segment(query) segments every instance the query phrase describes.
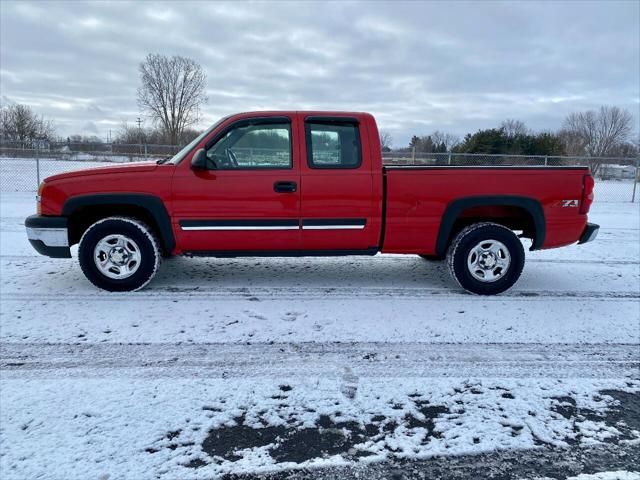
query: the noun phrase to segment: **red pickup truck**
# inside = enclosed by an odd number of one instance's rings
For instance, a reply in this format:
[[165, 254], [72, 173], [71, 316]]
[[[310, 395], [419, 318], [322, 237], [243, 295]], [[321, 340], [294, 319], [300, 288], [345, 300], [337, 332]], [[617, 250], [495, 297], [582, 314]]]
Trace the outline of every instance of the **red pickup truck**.
[[178, 254], [223, 257], [248, 256], [332, 256], [337, 255], [416, 254], [428, 259], [446, 259], [453, 277], [464, 289], [477, 294], [497, 294], [510, 288], [518, 279], [524, 266], [524, 249], [519, 237], [531, 238], [531, 250], [551, 248], [594, 240], [600, 227], [586, 221], [593, 198], [593, 179], [586, 167], [383, 166], [377, 125], [372, 115], [364, 113], [287, 111], [242, 113], [223, 118], [171, 158], [162, 161], [111, 166], [75, 171], [47, 177], [38, 190], [38, 214], [25, 219], [28, 238], [38, 253], [58, 258], [71, 258], [70, 246], [78, 244], [79, 263], [87, 278], [98, 287], [111, 291], [128, 291], [143, 288], [155, 275], [162, 258]]

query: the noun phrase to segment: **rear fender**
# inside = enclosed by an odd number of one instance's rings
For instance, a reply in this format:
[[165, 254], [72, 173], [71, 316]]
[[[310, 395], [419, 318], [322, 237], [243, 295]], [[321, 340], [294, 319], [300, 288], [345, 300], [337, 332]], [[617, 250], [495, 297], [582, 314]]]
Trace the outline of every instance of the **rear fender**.
[[438, 234], [436, 246], [436, 255], [440, 256], [445, 254], [449, 243], [454, 226], [456, 221], [464, 210], [475, 207], [494, 206], [508, 206], [519, 207], [528, 212], [533, 220], [535, 231], [532, 245], [530, 250], [535, 250], [540, 249], [544, 242], [546, 233], [546, 223], [543, 209], [539, 201], [533, 198], [516, 196], [474, 196], [455, 200], [448, 204], [442, 217]]

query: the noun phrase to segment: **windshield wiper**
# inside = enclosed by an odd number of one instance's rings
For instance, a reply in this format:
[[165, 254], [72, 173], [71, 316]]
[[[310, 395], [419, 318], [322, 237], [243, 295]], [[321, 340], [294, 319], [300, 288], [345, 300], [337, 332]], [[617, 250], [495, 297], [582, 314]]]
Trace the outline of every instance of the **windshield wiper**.
[[167, 157], [160, 159], [156, 161], [156, 164], [160, 165], [165, 163], [174, 157], [172, 156], [168, 156], [170, 157]]

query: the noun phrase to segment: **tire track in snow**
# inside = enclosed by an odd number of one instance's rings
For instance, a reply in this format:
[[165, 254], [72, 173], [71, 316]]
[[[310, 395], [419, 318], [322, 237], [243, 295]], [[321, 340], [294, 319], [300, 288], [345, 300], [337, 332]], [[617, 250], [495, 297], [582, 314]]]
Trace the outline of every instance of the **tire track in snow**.
[[124, 293], [89, 292], [83, 293], [40, 293], [12, 292], [0, 294], [0, 300], [30, 302], [46, 301], [50, 302], [61, 301], [89, 301], [93, 302], [122, 300], [149, 301], [165, 300], [196, 301], [209, 298], [217, 300], [312, 300], [377, 299], [384, 297], [415, 299], [427, 298], [432, 299], [448, 299], [455, 298], [462, 299], [481, 298], [485, 301], [558, 299], [563, 300], [633, 300], [640, 299], [640, 291], [619, 291], [615, 292], [597, 291], [564, 291], [532, 290], [510, 291], [497, 296], [487, 297], [477, 297], [452, 288], [435, 288], [359, 287], [355, 288], [333, 287], [300, 288], [290, 287], [220, 287], [213, 289], [204, 289], [197, 287], [172, 287], [165, 289], [148, 289], [142, 292]]
[[573, 377], [590, 378], [638, 378], [640, 363], [637, 344], [457, 344], [358, 342], [349, 343], [327, 342], [230, 344], [132, 344], [0, 343], [0, 370], [3, 378], [123, 376], [148, 377], [265, 378], [312, 377], [344, 379], [346, 368], [352, 378], [408, 377], [425, 378], [460, 377], [561, 378]]

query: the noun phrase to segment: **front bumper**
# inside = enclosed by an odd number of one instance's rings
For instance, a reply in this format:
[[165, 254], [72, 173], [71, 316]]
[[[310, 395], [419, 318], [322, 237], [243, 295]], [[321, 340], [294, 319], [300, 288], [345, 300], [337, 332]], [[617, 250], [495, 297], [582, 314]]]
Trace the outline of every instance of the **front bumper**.
[[587, 224], [577, 244], [583, 244], [595, 240], [599, 231], [599, 225], [591, 223], [587, 223]]
[[33, 215], [25, 218], [25, 224], [28, 240], [36, 251], [43, 255], [55, 258], [71, 258], [68, 238], [67, 217]]

